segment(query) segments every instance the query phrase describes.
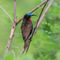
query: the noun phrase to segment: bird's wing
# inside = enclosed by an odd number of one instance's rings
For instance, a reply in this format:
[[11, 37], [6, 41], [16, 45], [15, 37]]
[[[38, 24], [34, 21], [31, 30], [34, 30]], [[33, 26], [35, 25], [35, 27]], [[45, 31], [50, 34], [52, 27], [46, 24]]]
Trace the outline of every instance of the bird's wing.
[[23, 23], [21, 27], [22, 35], [24, 40], [25, 40], [31, 35], [33, 27], [32, 23], [31, 22], [27, 24], [25, 24]]

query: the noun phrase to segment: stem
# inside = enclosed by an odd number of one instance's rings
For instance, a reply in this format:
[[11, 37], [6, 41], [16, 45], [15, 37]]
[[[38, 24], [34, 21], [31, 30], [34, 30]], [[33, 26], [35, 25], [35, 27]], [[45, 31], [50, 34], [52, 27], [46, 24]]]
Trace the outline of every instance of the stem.
[[6, 14], [12, 22], [13, 24], [14, 22], [12, 19], [2, 6], [0, 6], [0, 7]]
[[30, 39], [32, 39], [32, 38], [35, 33], [35, 31], [37, 27], [37, 25], [41, 16], [46, 5], [48, 1], [49, 0], [47, 0], [44, 6], [43, 7], [41, 12], [37, 20], [35, 28], [33, 31], [32, 35], [31, 35]]
[[16, 22], [16, 0], [14, 0], [14, 22]]
[[14, 23], [11, 29], [11, 31], [9, 39], [6, 50], [6, 53], [9, 51], [10, 45], [12, 41], [13, 36], [14, 38], [14, 33], [16, 26], [16, 0], [14, 0]]
[[[47, 2], [45, 1], [43, 1], [43, 2], [33, 9], [28, 13], [30, 13], [34, 12], [36, 10], [44, 4]], [[17, 22], [17, 25], [23, 18], [22, 16]]]
[[14, 37], [14, 33], [16, 26], [16, 24], [12, 24], [14, 25], [12, 26], [10, 35], [9, 39], [6, 50], [6, 54], [9, 50], [9, 48], [12, 41], [13, 35]]
[[51, 1], [46, 9], [40, 19], [34, 31], [33, 36], [35, 34], [38, 28], [43, 20], [43, 19], [51, 6], [53, 2], [53, 0], [51, 0]]

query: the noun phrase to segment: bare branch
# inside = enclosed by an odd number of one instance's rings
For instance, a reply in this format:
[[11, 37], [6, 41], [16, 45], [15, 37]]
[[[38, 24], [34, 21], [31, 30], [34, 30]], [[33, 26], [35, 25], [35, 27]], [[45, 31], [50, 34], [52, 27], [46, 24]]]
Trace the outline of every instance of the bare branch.
[[[24, 17], [20, 18], [17, 22], [16, 17], [16, 0], [14, 0], [14, 23], [11, 29], [11, 31], [8, 44], [7, 43], [6, 54], [9, 50], [9, 48], [12, 41], [13, 35], [14, 37], [14, 33], [16, 26], [16, 22], [17, 24], [22, 20], [20, 19], [24, 19], [22, 18]], [[41, 23], [41, 22], [45, 16], [48, 10], [52, 4], [53, 2], [53, 0], [51, 0], [51, 1], [43, 14], [39, 20], [39, 22], [38, 22], [35, 30], [33, 35], [34, 35]], [[46, 2], [47, 0], [42, 4], [41, 2], [41, 4], [38, 8], [34, 9], [31, 11], [29, 12], [32, 13], [33, 12]], [[24, 50], [24, 48], [22, 52], [23, 54]], [[1, 8], [1, 7], [0, 6], [0, 8]], [[43, 7], [43, 9], [44, 9], [44, 8]], [[42, 15], [42, 12], [41, 13]]]
[[12, 24], [14, 25], [12, 26], [10, 35], [9, 40], [7, 46], [5, 54], [6, 53], [9, 51], [10, 45], [12, 41], [13, 35], [14, 37], [14, 33], [16, 26], [16, 24]]
[[41, 16], [46, 5], [48, 1], [49, 0], [47, 0], [44, 6], [43, 7], [41, 12], [37, 20], [36, 27], [37, 25], [37, 24]]
[[14, 22], [16, 22], [16, 0], [14, 0]]
[[[41, 6], [47, 2], [45, 1], [43, 1], [43, 2], [33, 9], [28, 13], [30, 13], [34, 12], [36, 10]], [[17, 25], [23, 18], [22, 16], [17, 22]]]
[[6, 14], [10, 19], [12, 22], [13, 23], [14, 23], [12, 19], [2, 6], [0, 6], [0, 7]]
[[44, 9], [48, 1], [49, 0], [47, 0], [44, 6], [43, 7], [41, 12], [37, 20], [37, 22], [32, 34], [30, 38], [31, 40], [35, 32], [35, 30], [37, 27], [37, 25], [41, 16]]
[[28, 13], [31, 13], [38, 9], [40, 7], [47, 2], [45, 1], [44, 1], [36, 7], [31, 11]]
[[25, 49], [23, 48], [20, 54], [20, 56], [24, 53]]
[[45, 11], [40, 19], [38, 25], [37, 23], [37, 28], [38, 28], [46, 14], [51, 6], [54, 0], [51, 0], [51, 1]]
[[33, 33], [32, 34], [31, 39], [32, 37], [36, 32], [38, 28], [43, 20], [43, 19], [51, 6], [53, 2], [53, 0], [51, 0], [51, 1], [46, 9], [40, 19], [38, 23], [37, 24], [37, 25]]
[[[35, 27], [36, 28], [39, 20], [45, 7], [48, 1], [49, 0], [47, 0], [44, 6], [43, 7], [41, 12], [39, 16]], [[33, 32], [30, 38], [29, 36], [27, 39], [32, 39], [33, 35], [35, 31], [35, 28]], [[20, 54], [20, 56], [24, 53], [25, 49], [23, 48]], [[26, 51], [27, 52], [29, 47], [28, 46]], [[31, 13], [33, 11], [32, 9]], [[34, 10], [35, 10], [35, 9], [34, 8]]]
[[10, 45], [12, 41], [13, 35], [14, 37], [14, 33], [16, 26], [16, 20], [17, 22], [16, 17], [16, 0], [14, 0], [14, 23], [11, 29], [11, 31], [9, 39], [6, 50], [6, 53], [9, 51]]

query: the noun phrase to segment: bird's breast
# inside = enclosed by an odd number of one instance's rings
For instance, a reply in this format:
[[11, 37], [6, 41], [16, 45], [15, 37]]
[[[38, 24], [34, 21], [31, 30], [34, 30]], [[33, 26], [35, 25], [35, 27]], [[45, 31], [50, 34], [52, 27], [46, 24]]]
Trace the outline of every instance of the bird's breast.
[[32, 26], [32, 22], [28, 21], [29, 22], [24, 21], [26, 22], [23, 21], [21, 26], [22, 36], [26, 38], [27, 36], [28, 38], [28, 34], [29, 35], [33, 25]]

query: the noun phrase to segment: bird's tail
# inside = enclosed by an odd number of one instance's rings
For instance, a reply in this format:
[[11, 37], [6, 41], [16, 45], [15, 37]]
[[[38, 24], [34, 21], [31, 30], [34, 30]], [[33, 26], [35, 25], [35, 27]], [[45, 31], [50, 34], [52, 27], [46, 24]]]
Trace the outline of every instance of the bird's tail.
[[26, 54], [28, 50], [30, 45], [31, 40], [31, 36], [28, 41], [29, 41], [28, 44], [29, 44], [27, 48], [26, 49]]
[[26, 50], [26, 54], [28, 50], [30, 45], [30, 40], [26, 40], [24, 47]]
[[26, 50], [26, 54], [28, 52], [29, 46], [28, 46]]
[[26, 40], [24, 46], [24, 47], [21, 52], [20, 55], [22, 55], [25, 51], [26, 49], [26, 54], [28, 50], [30, 45], [30, 40]]

